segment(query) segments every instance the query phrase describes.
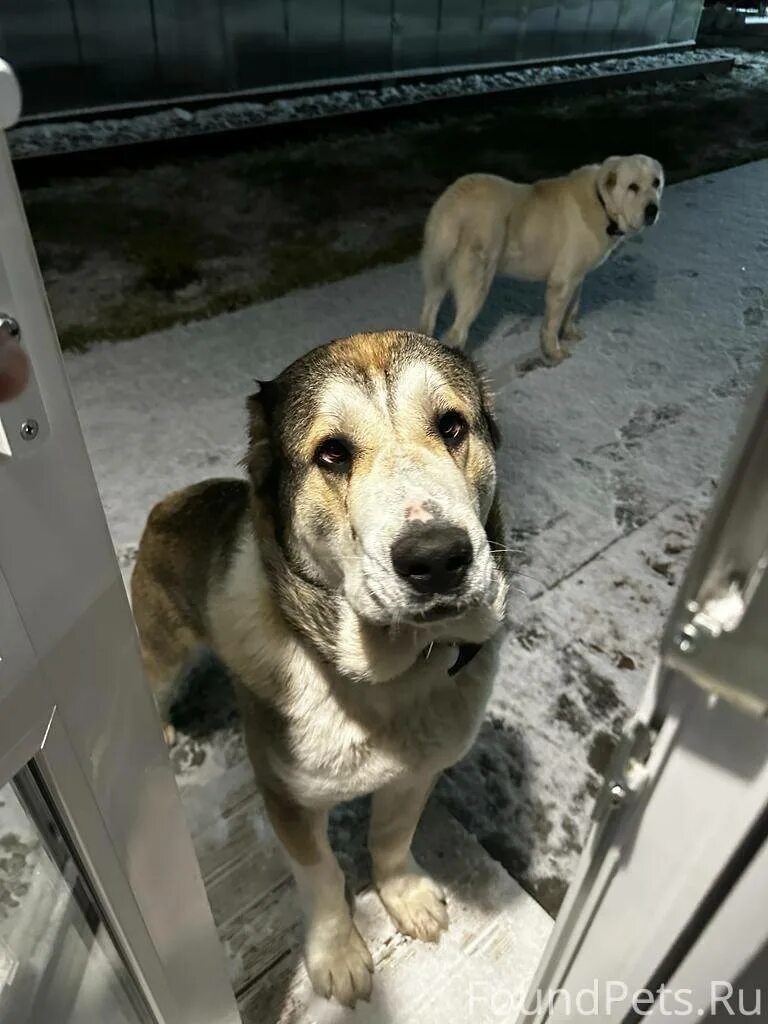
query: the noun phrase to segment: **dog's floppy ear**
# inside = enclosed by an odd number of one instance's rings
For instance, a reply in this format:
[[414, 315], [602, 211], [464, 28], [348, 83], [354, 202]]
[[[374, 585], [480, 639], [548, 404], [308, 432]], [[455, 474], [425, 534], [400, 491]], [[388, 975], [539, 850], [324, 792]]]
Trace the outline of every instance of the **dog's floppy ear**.
[[248, 448], [243, 464], [247, 469], [256, 491], [262, 487], [270, 475], [274, 464], [274, 456], [272, 444], [271, 417], [274, 400], [274, 390], [272, 382], [255, 381], [259, 387], [258, 391], [247, 398], [248, 422]]
[[606, 204], [610, 203], [612, 193], [616, 186], [618, 177], [618, 167], [621, 157], [610, 157], [603, 161], [598, 170], [597, 181], [598, 188]]
[[605, 209], [610, 217], [618, 222], [620, 204], [614, 194], [618, 179], [618, 167], [622, 158], [613, 156], [606, 159], [599, 167], [596, 182], [598, 191]]

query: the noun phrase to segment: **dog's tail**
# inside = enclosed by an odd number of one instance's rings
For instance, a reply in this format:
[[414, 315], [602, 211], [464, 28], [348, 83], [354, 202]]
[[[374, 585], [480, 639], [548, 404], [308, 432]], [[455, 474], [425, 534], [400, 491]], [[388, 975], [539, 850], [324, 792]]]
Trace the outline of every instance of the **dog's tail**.
[[425, 227], [423, 248], [421, 254], [421, 269], [424, 291], [424, 296], [419, 325], [419, 332], [430, 336], [434, 334], [438, 313], [449, 287], [449, 267], [460, 242], [460, 228], [452, 217], [445, 216], [439, 199], [430, 212]]

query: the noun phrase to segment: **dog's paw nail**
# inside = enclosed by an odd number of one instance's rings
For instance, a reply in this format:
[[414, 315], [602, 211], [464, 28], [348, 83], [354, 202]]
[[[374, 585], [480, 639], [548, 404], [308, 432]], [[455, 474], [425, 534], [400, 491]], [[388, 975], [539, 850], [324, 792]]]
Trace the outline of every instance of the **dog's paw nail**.
[[441, 934], [448, 927], [449, 918], [444, 895], [439, 886], [427, 876], [412, 874], [391, 879], [379, 885], [379, 893], [383, 903], [400, 932], [414, 938], [429, 942], [438, 942]]
[[371, 995], [372, 985], [373, 960], [367, 946], [354, 925], [350, 923], [350, 928], [347, 938], [333, 940], [326, 938], [314, 950], [310, 945], [306, 952], [307, 969], [314, 989], [318, 994], [328, 999], [334, 998], [344, 1006], [354, 1007], [357, 1001], [368, 1001]]

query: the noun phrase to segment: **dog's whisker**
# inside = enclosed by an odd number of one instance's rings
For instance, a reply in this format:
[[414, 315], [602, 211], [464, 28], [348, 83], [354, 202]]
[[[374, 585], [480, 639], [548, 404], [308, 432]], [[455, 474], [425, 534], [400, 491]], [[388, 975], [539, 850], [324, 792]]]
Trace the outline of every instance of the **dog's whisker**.
[[530, 580], [535, 583], [539, 586], [544, 587], [545, 585], [543, 581], [537, 577], [532, 575], [515, 569], [511, 569], [510, 572], [512, 575], [517, 576]]

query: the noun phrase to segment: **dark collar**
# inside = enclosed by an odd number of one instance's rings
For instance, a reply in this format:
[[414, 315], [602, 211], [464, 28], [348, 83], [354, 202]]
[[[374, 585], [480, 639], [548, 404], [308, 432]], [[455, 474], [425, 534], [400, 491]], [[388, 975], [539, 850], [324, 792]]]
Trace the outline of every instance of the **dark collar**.
[[596, 195], [608, 221], [606, 229], [607, 235], [612, 238], [617, 237], [621, 237], [625, 234], [621, 230], [617, 222], [609, 213], [604, 199], [597, 184], [595, 187]]
[[481, 649], [482, 644], [464, 643], [459, 645], [457, 660], [448, 671], [448, 676], [454, 676], [470, 663], [474, 659]]

